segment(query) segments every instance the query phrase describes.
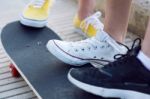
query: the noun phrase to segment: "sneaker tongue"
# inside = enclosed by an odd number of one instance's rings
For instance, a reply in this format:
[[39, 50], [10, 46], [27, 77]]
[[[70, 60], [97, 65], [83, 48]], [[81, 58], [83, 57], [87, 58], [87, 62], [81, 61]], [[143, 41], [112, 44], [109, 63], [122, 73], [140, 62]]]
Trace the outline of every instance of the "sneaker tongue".
[[119, 44], [111, 37], [104, 31], [98, 31], [95, 38], [99, 41], [105, 41], [109, 44], [116, 50], [120, 53], [123, 53], [121, 54], [126, 53], [127, 49], [126, 51], [126, 47], [125, 49], [122, 45]]
[[101, 17], [102, 13], [98, 11], [99, 12], [96, 12], [93, 16], [97, 17], [97, 18]]
[[98, 31], [96, 35], [96, 39], [100, 41], [104, 41], [105, 40], [109, 37], [110, 37], [106, 32], [102, 31]]

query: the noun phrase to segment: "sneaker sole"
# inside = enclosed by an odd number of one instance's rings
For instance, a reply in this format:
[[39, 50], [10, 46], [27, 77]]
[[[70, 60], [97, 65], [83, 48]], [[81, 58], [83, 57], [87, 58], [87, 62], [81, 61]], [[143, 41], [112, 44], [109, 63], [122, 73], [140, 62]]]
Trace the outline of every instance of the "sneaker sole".
[[20, 16], [20, 23], [26, 26], [38, 28], [42, 28], [45, 27], [48, 22], [47, 20], [39, 21], [35, 20], [27, 19], [22, 16]]
[[68, 64], [76, 66], [80, 66], [86, 64], [87, 62], [71, 56], [70, 55], [63, 51], [56, 45], [54, 41], [52, 42], [48, 42], [46, 46], [47, 46], [47, 48], [52, 54], [65, 63]]
[[128, 90], [115, 89], [111, 89], [100, 87], [98, 87], [84, 83], [77, 80], [73, 78], [70, 74], [71, 69], [68, 74], [68, 78], [71, 83], [75, 85], [79, 88], [87, 92], [91, 93], [95, 95], [100, 96], [107, 98], [114, 98], [129, 99], [150, 99], [150, 95], [134, 91]]

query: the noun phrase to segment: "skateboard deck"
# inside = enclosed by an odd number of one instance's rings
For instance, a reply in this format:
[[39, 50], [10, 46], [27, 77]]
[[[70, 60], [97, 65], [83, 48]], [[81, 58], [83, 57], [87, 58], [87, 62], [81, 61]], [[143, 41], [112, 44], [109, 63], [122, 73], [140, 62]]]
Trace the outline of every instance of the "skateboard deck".
[[[1, 41], [4, 49], [11, 61], [19, 73], [25, 80], [38, 97], [42, 99], [105, 99], [85, 92], [79, 89], [70, 83], [67, 78], [67, 74], [71, 66], [64, 63], [59, 60], [50, 53], [46, 48], [46, 43], [51, 39], [60, 39], [60, 38], [55, 32], [48, 28], [47, 27], [39, 29], [22, 26], [19, 22], [13, 22], [11, 23], [6, 25], [3, 29], [1, 33]], [[90, 67], [90, 64], [86, 64], [89, 65]]]

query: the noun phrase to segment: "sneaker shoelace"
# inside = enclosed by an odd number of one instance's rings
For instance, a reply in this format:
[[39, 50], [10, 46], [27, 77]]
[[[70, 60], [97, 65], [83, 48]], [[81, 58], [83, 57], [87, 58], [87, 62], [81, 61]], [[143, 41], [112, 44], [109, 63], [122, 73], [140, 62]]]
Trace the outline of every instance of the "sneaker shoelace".
[[[93, 37], [90, 37], [92, 38], [88, 38], [88, 39], [76, 42], [72, 42], [70, 43], [73, 48], [74, 46], [74, 50], [78, 50], [83, 51], [88, 50], [86, 51], [95, 50], [99, 47], [97, 46], [102, 44], [100, 43], [101, 42], [95, 39], [97, 38]], [[109, 46], [109, 44], [105, 42], [106, 43], [105, 46], [102, 45], [102, 47], [108, 46]], [[77, 47], [78, 47], [78, 48], [77, 49]]]
[[109, 68], [111, 66], [112, 67], [121, 66], [121, 64], [123, 64], [128, 61], [128, 58], [132, 56], [137, 54], [141, 46], [141, 40], [142, 39], [138, 38], [134, 40], [131, 48], [130, 48], [125, 45], [124, 45], [127, 49], [128, 50], [126, 54], [116, 54], [114, 57], [115, 61], [113, 62], [109, 62], [109, 65], [107, 66], [105, 66], [105, 68]]
[[[126, 48], [127, 48], [127, 46], [116, 41], [111, 37], [107, 34], [109, 33], [106, 33], [103, 31], [102, 30], [101, 33], [104, 32], [103, 35], [105, 36], [99, 41], [104, 42], [106, 42], [110, 45], [117, 51], [119, 52], [117, 53], [122, 53], [122, 48], [120, 47], [121, 45]], [[126, 51], [123, 51], [123, 53], [126, 53]], [[99, 31], [99, 32], [100, 32], [100, 31]]]
[[91, 25], [97, 30], [103, 30], [104, 26], [103, 23], [100, 22], [99, 17], [101, 17], [101, 12], [96, 12], [95, 14], [87, 18], [82, 22], [81, 23], [80, 28], [86, 29], [85, 30], [86, 33], [90, 24]]
[[[117, 42], [110, 37], [108, 36], [107, 36], [102, 40], [100, 42], [105, 42], [105, 46], [110, 47], [111, 47], [117, 51], [119, 53], [121, 54], [118, 54], [117, 53], [116, 58], [117, 56], [118, 55], [119, 57], [119, 55], [123, 55], [127, 52], [126, 50], [122, 51], [124, 50], [120, 48], [121, 46], [127, 49], [128, 51], [128, 47], [126, 45], [119, 43], [118, 45]], [[91, 59], [90, 62], [94, 67], [99, 68], [105, 65], [111, 63], [109, 62], [113, 62], [113, 61], [101, 59]], [[123, 54], [120, 53], [125, 53]], [[96, 41], [98, 42], [100, 41]]]
[[[105, 48], [111, 47], [118, 51], [118, 53], [122, 53], [122, 49], [120, 49], [120, 45], [125, 46], [126, 49], [127, 47], [127, 46], [123, 44], [116, 44], [118, 43], [114, 41], [111, 37], [107, 35], [107, 36], [100, 41], [98, 40], [94, 37], [81, 41], [76, 42], [72, 42], [70, 43], [73, 48], [74, 46], [74, 51], [78, 52], [81, 51], [86, 51], [84, 50], [88, 51], [93, 50], [97, 50], [99, 45], [101, 45], [101, 49], [102, 47], [105, 51]], [[87, 60], [96, 67], [101, 67], [98, 65], [102, 65], [101, 66], [107, 63], [107, 64], [111, 62], [110, 60], [101, 59], [95, 58], [87, 58], [83, 60]], [[105, 43], [103, 44], [103, 46], [101, 42]]]
[[30, 3], [36, 8], [40, 8], [44, 5], [45, 1], [46, 0], [34, 0]]
[[[85, 48], [89, 50], [93, 48], [95, 50], [97, 47], [97, 43], [98, 43], [100, 42], [96, 40], [95, 37], [91, 37], [91, 38], [81, 41], [77, 42], [78, 45], [81, 45], [80, 48], [80, 49], [84, 49]], [[83, 45], [84, 43], [84, 46], [81, 46]]]

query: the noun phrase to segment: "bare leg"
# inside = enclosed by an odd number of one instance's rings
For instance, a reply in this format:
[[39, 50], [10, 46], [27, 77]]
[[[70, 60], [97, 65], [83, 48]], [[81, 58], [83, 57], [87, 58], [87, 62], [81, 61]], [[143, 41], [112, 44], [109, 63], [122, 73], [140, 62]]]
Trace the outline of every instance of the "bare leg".
[[79, 4], [78, 15], [80, 19], [81, 20], [82, 20], [91, 15], [92, 14], [95, 7], [95, 0], [79, 0]]
[[106, 11], [105, 11], [106, 13], [104, 25], [105, 25], [104, 30], [117, 41], [122, 42], [123, 42], [127, 31], [128, 21], [130, 9], [131, 4], [132, 0], [107, 0]]
[[149, 17], [149, 22], [146, 33], [143, 43], [142, 48], [143, 53], [149, 57], [150, 59], [150, 19]]

